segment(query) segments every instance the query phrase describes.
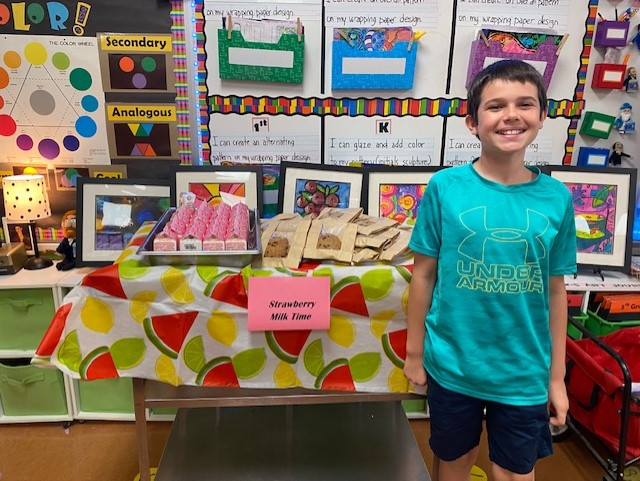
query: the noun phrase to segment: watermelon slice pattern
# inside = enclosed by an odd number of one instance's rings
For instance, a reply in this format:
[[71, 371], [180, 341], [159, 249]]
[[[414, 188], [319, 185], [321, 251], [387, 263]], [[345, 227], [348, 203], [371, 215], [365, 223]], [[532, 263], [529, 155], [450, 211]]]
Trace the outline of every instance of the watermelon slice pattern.
[[72, 303], [66, 303], [58, 308], [45, 335], [35, 353], [36, 357], [46, 358], [51, 356], [61, 338], [66, 324], [67, 318], [73, 306]]
[[143, 324], [145, 332], [149, 340], [164, 354], [173, 359], [177, 359], [183, 344], [195, 320], [199, 313], [198, 311], [190, 311], [188, 312], [154, 316], [144, 319]]
[[370, 317], [367, 307], [364, 294], [361, 287], [359, 278], [356, 276], [348, 276], [335, 284], [331, 289], [331, 308], [366, 317]]
[[87, 380], [93, 380], [107, 378], [117, 378], [119, 375], [116, 367], [108, 347], [103, 346], [94, 350], [85, 357], [81, 363], [79, 370], [81, 378]]
[[233, 366], [232, 359], [226, 356], [222, 356], [214, 359], [205, 364], [197, 375], [196, 380], [197, 385], [213, 387], [239, 387], [239, 382]]
[[268, 346], [277, 357], [286, 362], [291, 364], [296, 363], [301, 352], [305, 344], [311, 333], [311, 330], [293, 330], [289, 331], [266, 331], [265, 335]]
[[391, 362], [396, 366], [400, 368], [404, 367], [406, 356], [407, 329], [403, 329], [383, 334], [381, 338], [382, 346], [383, 350]]

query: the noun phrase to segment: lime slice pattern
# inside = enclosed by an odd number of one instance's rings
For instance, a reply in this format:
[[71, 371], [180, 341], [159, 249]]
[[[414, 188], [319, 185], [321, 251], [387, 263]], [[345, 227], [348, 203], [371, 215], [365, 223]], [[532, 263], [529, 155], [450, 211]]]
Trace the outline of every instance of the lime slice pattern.
[[201, 335], [199, 335], [189, 340], [185, 345], [183, 353], [183, 359], [186, 366], [193, 371], [197, 373], [202, 369], [206, 362], [204, 350], [203, 339]]
[[146, 345], [144, 339], [140, 338], [124, 338], [118, 340], [111, 345], [110, 350], [116, 368], [120, 370], [126, 370], [134, 367], [141, 363], [144, 358], [146, 351]]
[[80, 365], [82, 361], [82, 356], [79, 344], [77, 330], [74, 330], [68, 334], [63, 341], [57, 353], [57, 358], [59, 362], [74, 372], [79, 372]]
[[267, 359], [266, 353], [264, 348], [254, 348], [239, 352], [232, 359], [232, 363], [236, 374], [239, 379], [249, 379], [258, 375], [265, 367]]
[[217, 275], [218, 270], [217, 266], [208, 266], [200, 265], [195, 269], [198, 275], [203, 282], [208, 283]]
[[312, 276], [317, 277], [330, 277], [330, 281], [332, 287], [335, 284], [334, 279], [333, 271], [329, 268], [324, 267], [313, 270], [312, 275]]
[[354, 381], [364, 383], [374, 378], [378, 374], [382, 362], [380, 353], [372, 352], [364, 352], [356, 355], [349, 359], [349, 364], [350, 370]]
[[308, 345], [303, 354], [303, 362], [306, 369], [312, 376], [317, 377], [325, 366], [324, 357], [324, 352], [322, 344], [322, 339], [316, 339]]
[[89, 295], [81, 309], [80, 315], [82, 322], [89, 330], [104, 334], [108, 333], [114, 327], [114, 312], [110, 305], [98, 298]]
[[380, 268], [378, 269], [367, 270], [360, 278], [360, 282], [365, 299], [369, 301], [377, 301], [382, 299], [389, 295], [392, 290], [394, 282], [393, 274], [390, 268]]
[[332, 315], [330, 321], [330, 327], [327, 333], [328, 337], [334, 342], [342, 347], [349, 348], [354, 341], [356, 336], [356, 331], [354, 323], [347, 317], [340, 315]]
[[130, 280], [136, 279], [145, 275], [150, 269], [149, 265], [139, 260], [135, 259], [130, 259], [122, 261], [118, 265], [118, 269], [119, 275], [121, 279]]

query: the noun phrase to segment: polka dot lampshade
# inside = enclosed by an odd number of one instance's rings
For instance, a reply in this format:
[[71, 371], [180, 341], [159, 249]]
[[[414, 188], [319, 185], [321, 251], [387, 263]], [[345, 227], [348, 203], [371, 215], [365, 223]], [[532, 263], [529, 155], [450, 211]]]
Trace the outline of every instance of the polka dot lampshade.
[[42, 219], [50, 216], [51, 212], [47, 194], [45, 181], [43, 175], [17, 175], [13, 176], [2, 177], [2, 182], [5, 212], [7, 219], [14, 221], [28, 221]]

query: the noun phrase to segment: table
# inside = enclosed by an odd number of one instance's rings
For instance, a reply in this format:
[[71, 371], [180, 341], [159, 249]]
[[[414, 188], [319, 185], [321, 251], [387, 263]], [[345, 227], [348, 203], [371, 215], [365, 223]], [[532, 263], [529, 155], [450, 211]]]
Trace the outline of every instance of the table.
[[372, 481], [429, 481], [430, 478], [408, 422], [399, 402], [335, 404], [321, 407], [316, 405], [245, 407], [230, 407], [203, 409], [180, 409], [171, 431], [155, 480], [160, 481], [176, 480], [193, 481], [205, 479], [271, 481], [310, 481], [366, 479]]
[[[248, 266], [244, 268], [209, 266], [178, 266], [152, 265], [149, 258], [137, 255], [137, 249], [152, 227], [143, 225], [114, 264], [91, 272], [65, 297], [34, 356], [33, 364], [56, 366], [74, 379], [103, 379], [123, 376], [134, 378], [134, 405], [138, 443], [141, 480], [148, 481], [149, 466], [145, 408], [150, 407], [194, 407], [328, 404], [409, 399], [413, 389], [402, 372], [405, 354], [407, 295], [413, 265], [389, 265], [349, 266], [309, 264], [300, 270]], [[248, 279], [252, 276], [326, 276], [331, 279], [331, 325], [328, 331], [310, 331], [249, 332], [247, 328]]]

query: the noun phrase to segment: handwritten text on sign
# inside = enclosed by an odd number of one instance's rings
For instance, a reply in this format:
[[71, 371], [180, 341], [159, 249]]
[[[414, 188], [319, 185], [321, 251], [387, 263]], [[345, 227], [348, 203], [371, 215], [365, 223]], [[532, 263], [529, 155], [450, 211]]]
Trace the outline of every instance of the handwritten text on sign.
[[248, 312], [248, 331], [316, 329], [329, 329], [330, 323], [330, 277], [250, 277], [249, 281]]

